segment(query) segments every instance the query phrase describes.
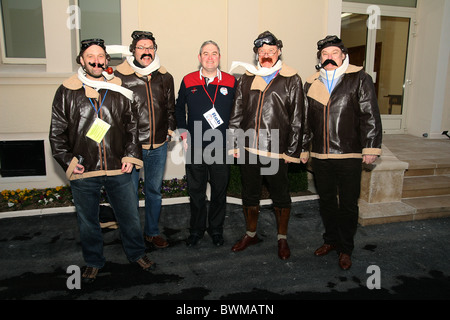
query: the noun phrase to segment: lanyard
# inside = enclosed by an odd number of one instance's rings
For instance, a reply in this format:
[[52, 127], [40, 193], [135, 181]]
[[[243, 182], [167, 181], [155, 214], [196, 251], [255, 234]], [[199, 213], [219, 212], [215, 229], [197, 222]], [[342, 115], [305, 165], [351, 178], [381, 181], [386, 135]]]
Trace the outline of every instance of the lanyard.
[[330, 94], [331, 94], [332, 88], [333, 90], [333, 85], [336, 69], [335, 69], [333, 73], [333, 77], [330, 86], [329, 83], [328, 76], [328, 72], [324, 72], [326, 73], [327, 81], [327, 87]]
[[89, 100], [91, 104], [96, 112], [98, 118], [98, 114], [103, 105], [103, 103], [105, 99], [108, 92], [108, 89], [107, 89], [103, 98], [101, 102], [100, 106], [98, 110], [96, 109], [94, 104], [93, 103], [91, 98], [89, 98]]
[[217, 84], [214, 98], [214, 101], [211, 97], [205, 87], [203, 83], [202, 84], [204, 90], [212, 103], [213, 108], [214, 107], [216, 98], [217, 97], [217, 93], [219, 85], [219, 79], [218, 81], [218, 84]]

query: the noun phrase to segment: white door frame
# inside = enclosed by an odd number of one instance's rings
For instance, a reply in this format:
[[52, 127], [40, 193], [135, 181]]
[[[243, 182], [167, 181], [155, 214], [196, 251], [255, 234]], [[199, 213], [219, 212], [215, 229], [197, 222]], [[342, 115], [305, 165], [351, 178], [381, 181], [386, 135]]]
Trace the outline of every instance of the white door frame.
[[[413, 83], [411, 69], [413, 62], [414, 43], [416, 32], [416, 8], [396, 7], [392, 6], [374, 5], [359, 3], [342, 2], [342, 8], [341, 12], [348, 12], [360, 14], [369, 14], [369, 19], [368, 24], [375, 22], [375, 17], [370, 15], [379, 12], [381, 16], [387, 16], [409, 18], [410, 22], [409, 36], [406, 61], [405, 78], [403, 86], [404, 90], [403, 95], [402, 115], [381, 115], [383, 126], [383, 132], [389, 134], [402, 134], [407, 131], [406, 124], [406, 117], [410, 96], [410, 85]], [[371, 75], [373, 79], [377, 79], [374, 70], [374, 61], [375, 53], [376, 33], [377, 29], [372, 27], [367, 30], [366, 72]], [[371, 9], [378, 9], [375, 11]]]

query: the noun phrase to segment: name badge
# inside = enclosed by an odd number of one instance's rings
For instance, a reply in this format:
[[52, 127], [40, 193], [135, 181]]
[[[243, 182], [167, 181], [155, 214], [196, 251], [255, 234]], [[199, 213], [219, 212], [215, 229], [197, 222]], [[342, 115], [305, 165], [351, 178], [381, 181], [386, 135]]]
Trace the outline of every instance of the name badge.
[[100, 143], [110, 128], [112, 126], [99, 118], [97, 118], [87, 133], [87, 137], [93, 140], [98, 143]]
[[204, 113], [203, 115], [211, 127], [212, 128], [214, 129], [219, 126], [224, 122], [215, 108], [214, 105], [210, 110]]

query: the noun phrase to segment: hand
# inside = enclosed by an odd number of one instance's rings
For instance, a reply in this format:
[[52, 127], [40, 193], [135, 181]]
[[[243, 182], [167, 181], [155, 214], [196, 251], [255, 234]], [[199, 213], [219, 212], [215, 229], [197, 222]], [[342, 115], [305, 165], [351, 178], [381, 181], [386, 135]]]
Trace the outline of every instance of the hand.
[[370, 164], [372, 164], [376, 160], [378, 156], [374, 155], [363, 155], [363, 163]]
[[131, 173], [131, 172], [133, 168], [133, 164], [131, 163], [124, 163], [123, 162], [121, 171], [124, 173]]
[[186, 132], [181, 133], [180, 137], [181, 139], [183, 148], [186, 153], [188, 149], [187, 138], [187, 132], [185, 131]]
[[303, 164], [306, 164], [308, 160], [308, 158], [302, 158], [300, 159]]
[[75, 174], [83, 174], [85, 170], [85, 167], [83, 165], [79, 164], [77, 164], [74, 169], [73, 172]]

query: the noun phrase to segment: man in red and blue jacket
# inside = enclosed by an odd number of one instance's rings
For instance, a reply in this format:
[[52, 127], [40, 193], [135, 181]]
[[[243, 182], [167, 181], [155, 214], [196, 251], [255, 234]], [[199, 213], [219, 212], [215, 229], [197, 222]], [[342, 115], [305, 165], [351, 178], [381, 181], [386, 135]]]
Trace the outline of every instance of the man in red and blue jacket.
[[[211, 236], [214, 245], [219, 246], [223, 245], [223, 227], [226, 204], [226, 194], [229, 177], [229, 162], [226, 158], [226, 134], [235, 93], [236, 83], [235, 77], [219, 70], [220, 56], [220, 49], [215, 41], [207, 41], [202, 44], [198, 58], [201, 65], [201, 69], [185, 76], [181, 83], [175, 109], [176, 120], [178, 129], [183, 140], [183, 146], [186, 152], [186, 175], [190, 200], [191, 217], [190, 222], [190, 235], [187, 241], [187, 246], [194, 246], [203, 236], [206, 229]], [[206, 203], [206, 190], [208, 179], [211, 187], [211, 198], [208, 214]]]

